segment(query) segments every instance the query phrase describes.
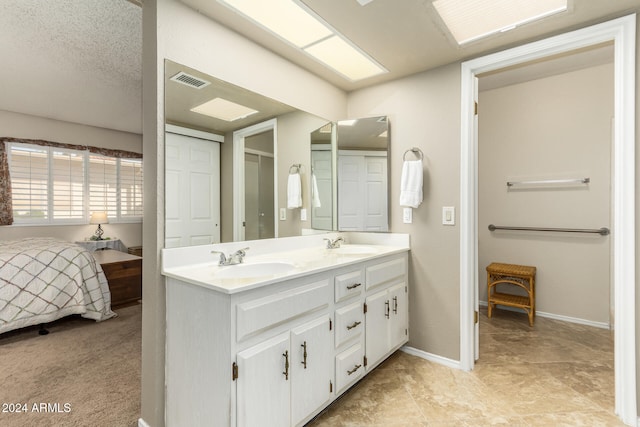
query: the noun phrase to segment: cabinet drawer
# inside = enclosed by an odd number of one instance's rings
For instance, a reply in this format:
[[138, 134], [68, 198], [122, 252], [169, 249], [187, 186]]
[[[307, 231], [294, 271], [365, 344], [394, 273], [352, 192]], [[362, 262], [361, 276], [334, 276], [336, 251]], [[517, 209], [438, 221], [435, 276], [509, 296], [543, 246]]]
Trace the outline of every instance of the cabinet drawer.
[[329, 278], [320, 281], [243, 303], [237, 306], [237, 341], [240, 341], [246, 337], [257, 332], [262, 331], [315, 310], [328, 306], [331, 296]]
[[369, 289], [403, 276], [406, 274], [406, 262], [404, 257], [402, 257], [372, 266], [367, 267], [366, 272], [366, 288]]
[[336, 392], [339, 394], [348, 386], [360, 378], [361, 378], [365, 370], [363, 361], [364, 355], [363, 343], [359, 342], [336, 356]]
[[335, 276], [334, 282], [335, 284], [335, 301], [338, 302], [360, 294], [362, 293], [363, 283], [363, 273], [361, 269], [359, 270]]
[[337, 348], [346, 342], [356, 337], [361, 336], [364, 330], [364, 318], [363, 307], [360, 301], [337, 310], [336, 309], [335, 316], [336, 325], [335, 334], [335, 346]]

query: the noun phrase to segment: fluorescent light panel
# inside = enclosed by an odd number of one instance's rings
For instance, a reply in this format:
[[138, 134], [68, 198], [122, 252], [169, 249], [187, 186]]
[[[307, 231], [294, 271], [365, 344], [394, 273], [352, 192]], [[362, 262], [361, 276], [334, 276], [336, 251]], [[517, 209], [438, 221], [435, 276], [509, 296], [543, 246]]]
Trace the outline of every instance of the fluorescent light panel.
[[386, 72], [386, 70], [374, 62], [352, 45], [337, 35], [324, 40], [304, 49], [309, 54], [350, 79], [354, 81], [374, 76]]
[[247, 117], [258, 112], [258, 111], [222, 98], [215, 98], [211, 100], [192, 108], [191, 111], [194, 112], [230, 122]]
[[220, 0], [267, 29], [300, 48], [308, 45], [331, 35], [332, 31], [292, 0], [272, 0], [268, 1], [254, 0]]
[[434, 0], [433, 5], [456, 40], [461, 45], [496, 33], [508, 31], [520, 25], [540, 19], [567, 10], [567, 0]]
[[362, 79], [387, 72], [387, 70], [375, 62], [358, 48], [345, 40], [341, 35], [313, 13], [301, 5], [299, 0], [272, 0], [268, 1], [254, 0], [218, 0], [254, 22], [305, 52], [311, 56], [349, 79], [353, 81]]

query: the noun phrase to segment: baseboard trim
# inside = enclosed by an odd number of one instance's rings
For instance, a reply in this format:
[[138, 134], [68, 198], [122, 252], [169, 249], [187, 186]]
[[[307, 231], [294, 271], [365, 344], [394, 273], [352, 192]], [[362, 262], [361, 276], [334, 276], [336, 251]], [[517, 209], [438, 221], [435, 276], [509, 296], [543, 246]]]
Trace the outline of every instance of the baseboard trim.
[[151, 426], [147, 423], [141, 418], [139, 418], [138, 421], [138, 427], [149, 427]]
[[[585, 319], [578, 318], [561, 315], [546, 312], [536, 311], [536, 316], [546, 318], [572, 323], [590, 326], [602, 329], [612, 329], [608, 323], [604, 322], [597, 322]], [[519, 312], [524, 312], [518, 308], [506, 306], [500, 306], [500, 309], [508, 311]], [[479, 306], [487, 307], [488, 303], [484, 301], [479, 301]]]
[[408, 354], [419, 357], [426, 360], [442, 365], [459, 370], [462, 369], [459, 361], [454, 360], [440, 356], [417, 349], [413, 347], [408, 346], [404, 346], [399, 349]]

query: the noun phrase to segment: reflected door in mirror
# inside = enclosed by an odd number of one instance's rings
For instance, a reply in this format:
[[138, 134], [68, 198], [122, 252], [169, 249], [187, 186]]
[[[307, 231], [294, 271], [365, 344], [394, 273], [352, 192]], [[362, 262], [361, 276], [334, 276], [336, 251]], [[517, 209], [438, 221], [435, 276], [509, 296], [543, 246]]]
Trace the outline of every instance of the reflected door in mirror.
[[388, 231], [387, 179], [387, 159], [386, 152], [369, 152], [340, 150], [338, 158], [338, 225], [340, 231]]
[[273, 186], [274, 166], [274, 161], [273, 157], [245, 152], [245, 236], [245, 240], [255, 240], [260, 239], [273, 238], [275, 234], [274, 219], [274, 190]]
[[165, 160], [166, 164], [165, 183], [165, 248], [216, 243], [220, 243], [220, 144], [216, 142], [167, 132], [165, 139]]

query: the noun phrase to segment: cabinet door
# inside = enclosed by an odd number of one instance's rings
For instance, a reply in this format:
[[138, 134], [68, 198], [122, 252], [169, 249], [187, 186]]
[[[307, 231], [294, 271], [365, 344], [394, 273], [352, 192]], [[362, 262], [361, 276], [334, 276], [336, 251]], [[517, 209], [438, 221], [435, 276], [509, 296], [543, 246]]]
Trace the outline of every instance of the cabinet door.
[[408, 326], [407, 317], [408, 310], [407, 301], [406, 283], [402, 282], [389, 288], [390, 313], [389, 332], [389, 349], [393, 348], [405, 342], [407, 338], [407, 330]]
[[260, 426], [269, 427], [290, 426], [289, 414], [290, 402], [290, 380], [291, 376], [290, 365], [290, 337], [288, 331], [237, 354], [238, 373], [237, 386], [237, 425], [249, 427]]
[[365, 341], [366, 354], [369, 366], [375, 365], [389, 350], [389, 333], [390, 303], [387, 290], [383, 290], [366, 298], [367, 310], [366, 316]]
[[291, 413], [293, 425], [297, 425], [315, 410], [328, 401], [331, 395], [330, 383], [333, 376], [332, 352], [333, 348], [332, 331], [330, 327], [330, 318], [327, 314], [317, 319], [291, 330], [291, 352], [292, 356], [291, 363]]

